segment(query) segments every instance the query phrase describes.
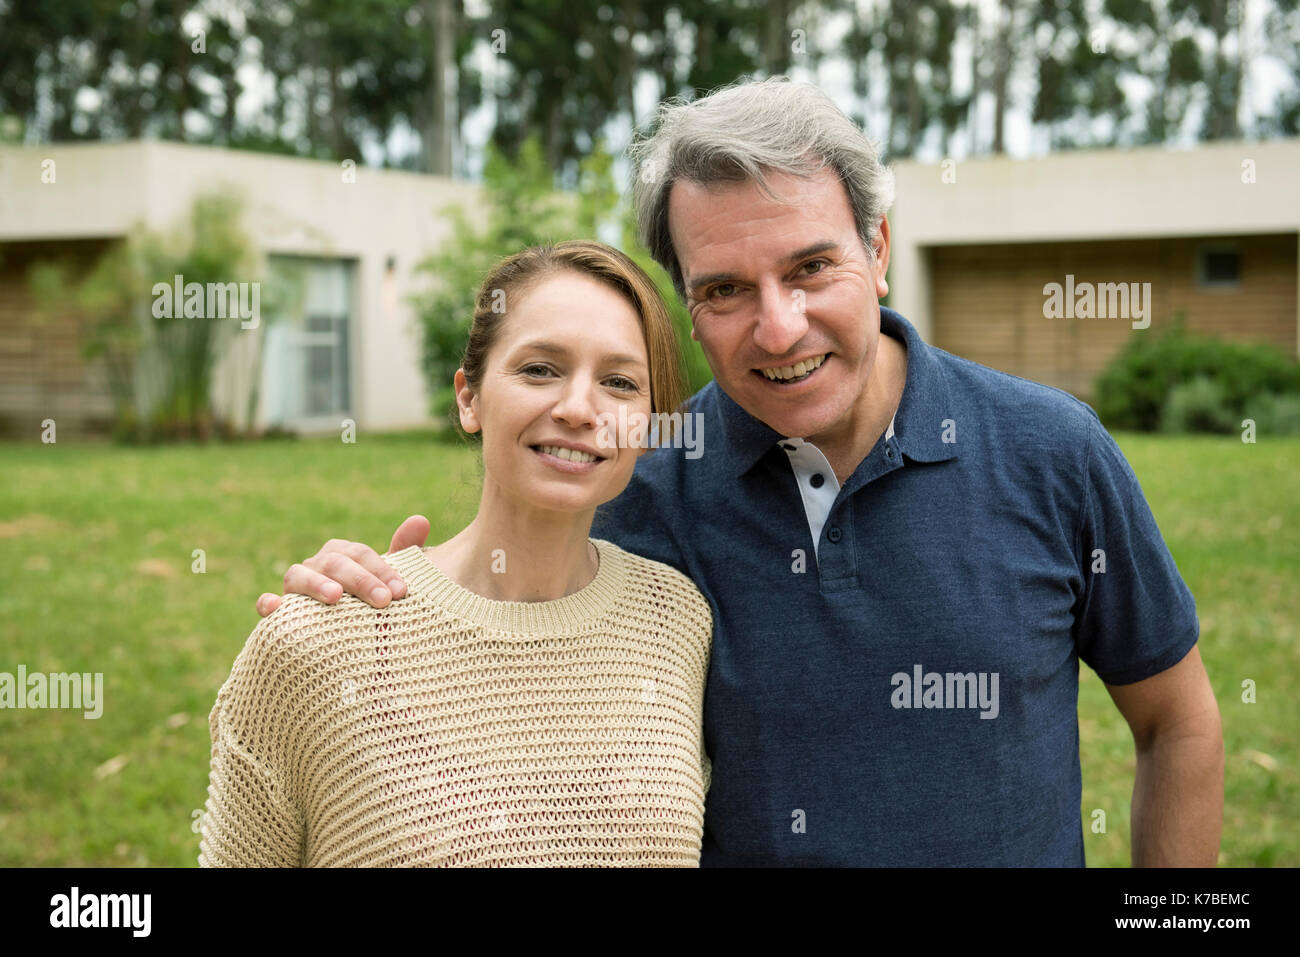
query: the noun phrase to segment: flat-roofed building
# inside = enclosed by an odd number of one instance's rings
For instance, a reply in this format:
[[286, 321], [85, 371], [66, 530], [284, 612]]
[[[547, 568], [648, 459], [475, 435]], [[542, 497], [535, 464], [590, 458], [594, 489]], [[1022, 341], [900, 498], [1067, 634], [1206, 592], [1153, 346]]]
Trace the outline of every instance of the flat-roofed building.
[[[1300, 140], [1203, 144], [1192, 149], [1079, 150], [1053, 154], [1040, 159], [978, 158], [954, 164], [896, 163], [897, 199], [891, 215], [890, 305], [912, 320], [929, 342], [975, 361], [1090, 398], [1096, 373], [1134, 336], [1157, 335], [1181, 314], [1189, 331], [1274, 345], [1295, 357], [1300, 350]], [[1045, 316], [1052, 284], [1096, 295], [1092, 316]], [[1142, 328], [1132, 300], [1115, 310], [1119, 283], [1131, 293], [1136, 282], [1139, 296], [1149, 287], [1149, 326]], [[1102, 318], [1097, 299], [1111, 307]]]

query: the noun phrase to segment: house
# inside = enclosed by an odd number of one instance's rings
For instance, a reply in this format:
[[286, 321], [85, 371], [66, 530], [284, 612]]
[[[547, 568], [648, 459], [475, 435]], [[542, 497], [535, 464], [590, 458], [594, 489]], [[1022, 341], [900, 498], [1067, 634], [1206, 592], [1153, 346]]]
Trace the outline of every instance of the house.
[[[84, 359], [71, 322], [32, 323], [34, 308], [26, 277], [33, 262], [59, 258], [83, 271], [137, 224], [166, 233], [188, 217], [195, 196], [221, 186], [234, 187], [245, 201], [244, 227], [270, 266], [292, 267], [303, 289], [283, 314], [243, 323], [214, 375], [214, 399], [228, 417], [243, 423], [251, 393], [258, 392], [254, 424], [310, 432], [338, 431], [346, 418], [360, 430], [388, 430], [427, 426], [432, 420], [420, 363], [419, 333], [406, 297], [424, 285], [412, 268], [446, 239], [449, 225], [438, 211], [453, 202], [475, 209], [479, 188], [450, 178], [178, 143], [126, 142], [0, 148], [0, 428], [10, 434], [36, 438], [46, 417], [74, 432], [101, 427], [111, 417], [112, 407], [104, 364]], [[170, 286], [173, 276], [155, 278]]]
[[[909, 318], [929, 341], [958, 355], [1089, 398], [1096, 374], [1134, 336], [1156, 335], [1181, 315], [1191, 331], [1274, 345], [1293, 356], [1300, 352], [1300, 140], [1204, 144], [1192, 149], [1078, 150], [1023, 161], [996, 156], [953, 163], [896, 163], [897, 199], [891, 214], [890, 305]], [[270, 262], [295, 265], [307, 291], [291, 311], [242, 331], [220, 363], [214, 391], [221, 408], [238, 422], [252, 404], [254, 424], [309, 432], [338, 430], [346, 418], [365, 431], [431, 425], [427, 387], [421, 376], [419, 337], [407, 299], [421, 284], [412, 267], [445, 240], [449, 225], [437, 212], [451, 202], [476, 207], [477, 186], [441, 177], [175, 143], [131, 142], [0, 148], [0, 431], [34, 437], [47, 417], [75, 429], [99, 427], [112, 413], [103, 364], [85, 361], [71, 323], [31, 324], [33, 306], [25, 278], [32, 262], [55, 256], [86, 266], [139, 222], [162, 231], [184, 218], [195, 195], [227, 182], [245, 194], [247, 228]]]
[[912, 320], [928, 342], [983, 364], [1090, 398], [1096, 373], [1133, 337], [1156, 335], [1181, 313], [1189, 331], [1274, 345], [1294, 357], [1300, 350], [1300, 257], [1300, 140], [1203, 144], [1187, 151], [1163, 148], [1067, 151], [1028, 161], [994, 157], [933, 164], [902, 162], [895, 165], [897, 200], [891, 215], [890, 305]]

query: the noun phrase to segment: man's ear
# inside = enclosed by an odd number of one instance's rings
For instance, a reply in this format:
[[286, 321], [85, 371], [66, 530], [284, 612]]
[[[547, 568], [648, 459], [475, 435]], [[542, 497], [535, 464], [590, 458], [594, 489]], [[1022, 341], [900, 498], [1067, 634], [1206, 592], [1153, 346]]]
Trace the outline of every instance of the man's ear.
[[888, 292], [888, 285], [885, 277], [888, 270], [890, 254], [890, 231], [887, 217], [882, 215], [879, 227], [879, 235], [874, 245], [877, 263], [876, 267], [877, 283], [877, 297], [884, 297]]
[[473, 433], [482, 429], [479, 421], [477, 405], [478, 401], [477, 397], [470, 387], [463, 368], [458, 368], [455, 374], [453, 382], [460, 420], [463, 429], [468, 433]]

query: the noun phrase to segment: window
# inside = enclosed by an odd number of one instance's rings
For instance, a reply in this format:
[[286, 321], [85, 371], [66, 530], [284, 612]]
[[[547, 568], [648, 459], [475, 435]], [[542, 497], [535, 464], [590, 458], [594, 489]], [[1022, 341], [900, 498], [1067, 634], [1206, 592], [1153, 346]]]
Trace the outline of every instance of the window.
[[353, 309], [353, 264], [347, 261], [274, 257], [271, 270], [275, 296], [271, 320], [265, 334], [262, 391], [265, 424], [300, 429], [337, 429], [342, 418], [347, 418], [350, 408], [350, 328]]
[[1197, 252], [1197, 285], [1206, 288], [1237, 288], [1240, 283], [1240, 251], [1234, 247], [1228, 246], [1203, 246]]

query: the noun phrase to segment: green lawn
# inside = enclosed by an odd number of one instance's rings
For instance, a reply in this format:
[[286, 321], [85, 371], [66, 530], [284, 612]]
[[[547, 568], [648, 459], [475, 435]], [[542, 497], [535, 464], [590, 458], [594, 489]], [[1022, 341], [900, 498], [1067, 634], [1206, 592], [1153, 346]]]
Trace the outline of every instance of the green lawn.
[[[195, 865], [198, 839], [190, 827], [205, 798], [208, 752], [207, 716], [219, 687], [257, 618], [252, 602], [261, 591], [276, 590], [287, 565], [315, 552], [327, 535], [358, 539], [384, 549], [398, 521], [417, 510], [434, 521], [432, 540], [444, 539], [466, 523], [477, 504], [478, 468], [474, 452], [417, 435], [363, 437], [353, 446], [331, 439], [192, 448], [124, 449], [65, 440], [54, 446], [6, 445], [0, 500], [0, 670], [104, 672], [106, 708], [98, 721], [73, 711], [0, 710], [0, 865]], [[1300, 794], [1293, 745], [1300, 729], [1297, 611], [1300, 570], [1300, 496], [1295, 495], [1300, 442], [1267, 439], [1248, 446], [1235, 439], [1119, 437], [1199, 606], [1203, 652], [1224, 718], [1228, 758], [1223, 865], [1300, 865]], [[1086, 847], [1090, 866], [1124, 866], [1129, 860], [1128, 819], [1134, 760], [1128, 730], [1097, 677], [1083, 667], [1080, 697]], [[1093, 809], [1106, 811], [1106, 834], [1092, 833]], [[1256, 682], [1256, 704], [1242, 703], [1243, 680]], [[206, 573], [191, 572], [193, 550], [205, 551]]]

